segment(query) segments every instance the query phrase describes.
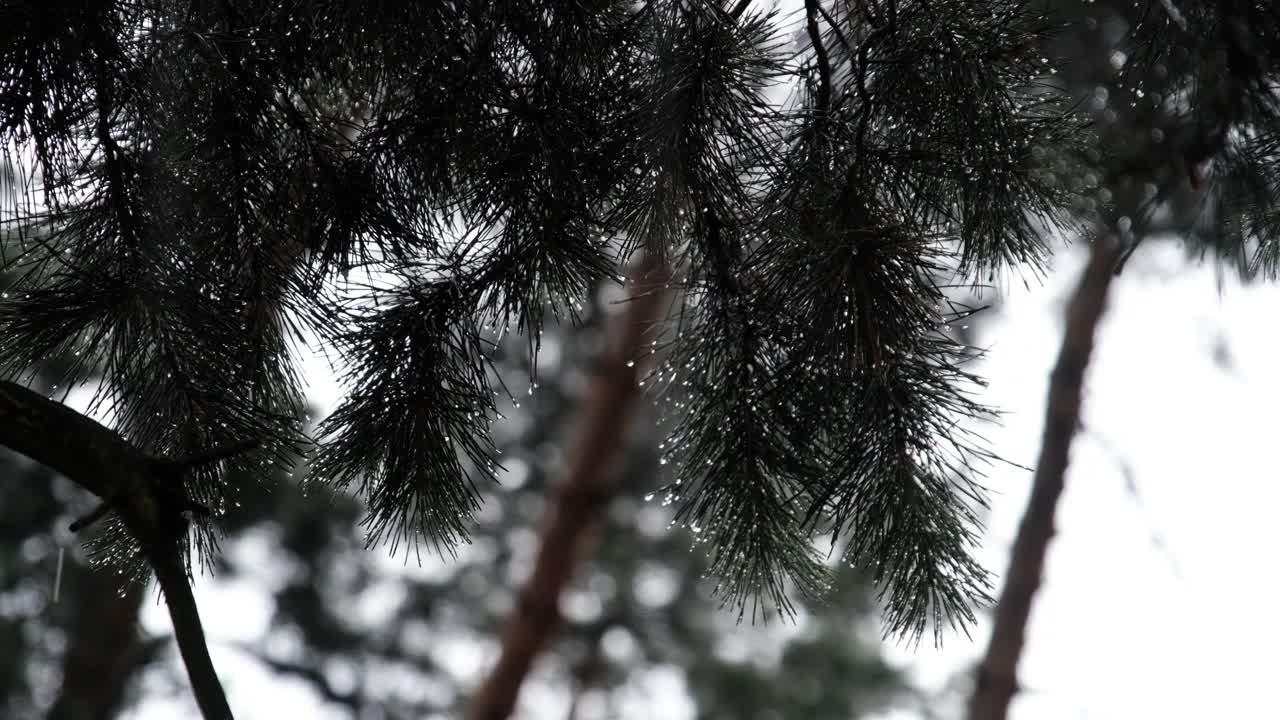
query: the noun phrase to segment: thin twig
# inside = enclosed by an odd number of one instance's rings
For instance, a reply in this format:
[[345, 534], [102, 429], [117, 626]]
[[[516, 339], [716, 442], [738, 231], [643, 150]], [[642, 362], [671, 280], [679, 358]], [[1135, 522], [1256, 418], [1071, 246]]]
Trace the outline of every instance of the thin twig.
[[246, 644], [236, 644], [235, 647], [272, 671], [277, 673], [295, 676], [314, 685], [325, 700], [345, 706], [354, 714], [358, 713], [363, 704], [362, 694], [359, 688], [349, 691], [339, 690], [324, 672], [320, 669], [304, 663], [283, 660], [269, 656], [252, 645]]
[[833, 33], [851, 58], [856, 55], [856, 50], [848, 40], [840, 28], [839, 24], [836, 20], [819, 2], [816, 7], [818, 11], [827, 23]]
[[752, 0], [740, 0], [736, 6], [729, 12], [732, 19], [738, 19], [746, 10], [751, 4]]
[[1126, 458], [1101, 434], [1086, 427], [1081, 423], [1079, 433], [1090, 435], [1100, 448], [1115, 464], [1123, 480], [1126, 491], [1135, 503], [1139, 512], [1143, 514], [1152, 547], [1165, 556], [1174, 577], [1179, 580], [1183, 579], [1179, 564], [1165, 539], [1148, 514], [1148, 510], [1138, 486], [1135, 470]]
[[638, 400], [639, 361], [645, 336], [660, 319], [666, 270], [651, 259], [632, 274], [633, 293], [611, 336], [603, 362], [582, 410], [566, 475], [556, 500], [549, 506], [536, 563], [503, 630], [500, 656], [489, 676], [475, 693], [467, 716], [472, 720], [505, 720], [513, 711], [520, 688], [535, 658], [559, 624], [559, 598], [571, 579], [576, 563], [583, 554], [598, 512], [612, 492], [608, 482], [611, 466], [620, 450]]
[[102, 518], [111, 511], [111, 504], [109, 500], [104, 500], [97, 505], [94, 509], [70, 523], [69, 530], [74, 533], [78, 532], [90, 526]]
[[256, 439], [247, 439], [212, 448], [183, 457], [170, 459], [166, 462], [185, 468], [193, 468], [211, 464], [243, 454], [258, 447], [259, 443]]
[[1094, 347], [1096, 329], [1102, 316], [1119, 248], [1111, 238], [1096, 239], [1078, 287], [1067, 308], [1063, 341], [1050, 382], [1041, 450], [1034, 476], [1029, 503], [1019, 526], [1003, 588], [995, 613], [995, 625], [987, 652], [979, 668], [976, 686], [970, 703], [968, 720], [1005, 720], [1012, 697], [1017, 691], [1016, 669], [1025, 643], [1025, 634], [1034, 596], [1040, 586], [1047, 547], [1054, 533], [1054, 515], [1063, 487], [1072, 439], [1079, 424], [1084, 374]]
[[831, 71], [829, 58], [818, 24], [818, 0], [805, 0], [807, 34], [814, 49], [819, 78], [816, 100], [817, 107], [824, 123], [830, 112], [831, 88]]

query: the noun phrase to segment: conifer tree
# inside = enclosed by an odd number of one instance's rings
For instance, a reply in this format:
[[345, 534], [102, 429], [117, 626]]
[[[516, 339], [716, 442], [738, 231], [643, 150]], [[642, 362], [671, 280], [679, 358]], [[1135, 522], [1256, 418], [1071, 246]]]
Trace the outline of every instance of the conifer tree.
[[[470, 528], [470, 544], [445, 561], [422, 560], [425, 570], [359, 547], [360, 506], [356, 499], [318, 487], [298, 487], [284, 474], [265, 483], [237, 478], [240, 504], [218, 520], [223, 544], [213, 586], [254, 592], [272, 612], [262, 634], [209, 640], [274, 679], [313, 689], [316, 703], [339, 718], [451, 717], [464, 711], [472, 689], [461, 668], [444, 663], [460, 646], [491, 637], [516, 597], [507, 583], [536, 549], [527, 540], [539, 529], [541, 506], [560, 476], [560, 439], [570, 428], [609, 308], [609, 292], [597, 292], [584, 306], [582, 327], [546, 327], [536, 387], [528, 386], [530, 369], [523, 339], [512, 334], [501, 342], [493, 361], [519, 399], [519, 407], [501, 404], [510, 421], [495, 426], [494, 442], [505, 468], [500, 485], [482, 488], [483, 511]], [[602, 509], [600, 549], [583, 559], [570, 592], [573, 602], [530, 690], [569, 697], [588, 718], [591, 706], [604, 704], [610, 717], [645, 717], [677, 699], [663, 692], [637, 708], [636, 690], [669, 668], [679, 668], [697, 717], [747, 717], [762, 711], [781, 716], [852, 719], [912, 700], [905, 679], [886, 665], [869, 621], [875, 611], [867, 585], [854, 569], [841, 568], [830, 602], [811, 609], [801, 630], [788, 624], [741, 626], [710, 597], [705, 553], [688, 551], [695, 534], [670, 526], [674, 507], [645, 499], [668, 481], [660, 461], [661, 427], [642, 420], [619, 458], [617, 492]], [[140, 629], [136, 615], [155, 600], [139, 585], [121, 594], [116, 574], [94, 570], [64, 532], [76, 508], [74, 486], [0, 448], [0, 528], [0, 594], [24, 599], [0, 605], [0, 716], [54, 720], [115, 720], [188, 695], [184, 683], [172, 661], [167, 637]], [[349, 611], [373, 595], [388, 599], [377, 617]], [[214, 623], [237, 611], [203, 605], [200, 610]], [[238, 685], [255, 670], [238, 669], [227, 680]]]
[[[217, 516], [236, 499], [226, 471], [251, 477], [310, 453], [314, 480], [358, 491], [368, 507], [368, 541], [447, 550], [466, 537], [481, 486], [494, 480], [492, 349], [505, 331], [525, 332], [535, 352], [544, 313], [571, 321], [585, 292], [637, 263], [669, 277], [671, 309], [643, 338], [658, 363], [645, 382], [668, 410], [671, 499], [708, 540], [722, 599], [744, 616], [791, 608], [792, 596], [822, 596], [831, 581], [814, 540], [821, 535], [879, 585], [887, 630], [903, 638], [972, 621], [993, 583], [970, 554], [979, 534], [982, 465], [995, 457], [975, 433], [974, 421], [992, 416], [966, 363], [975, 354], [947, 330], [969, 310], [948, 304], [945, 285], [1046, 267], [1051, 230], [1091, 240], [1109, 266], [1187, 186], [1210, 202], [1189, 242], [1258, 274], [1276, 272], [1275, 74], [1280, 22], [1269, 3], [1150, 0], [1134, 8], [1024, 0], [806, 0], [791, 13], [714, 0], [355, 3], [342, 0], [64, 3], [11, 0], [0, 7], [0, 133], [8, 176], [3, 195], [4, 269], [17, 274], [0, 302], [0, 442], [57, 470], [101, 498], [95, 540], [104, 561], [160, 582], [205, 717], [231, 717], [204, 644], [187, 577], [217, 551]], [[312, 438], [301, 431], [301, 384], [288, 349], [313, 337], [337, 352], [348, 395]], [[1081, 29], [1102, 32], [1118, 75], [1079, 104], [1080, 85], [1054, 75], [1053, 39]], [[56, 382], [69, 389], [100, 373], [94, 410], [114, 431], [23, 385], [49, 356], [77, 358]]]

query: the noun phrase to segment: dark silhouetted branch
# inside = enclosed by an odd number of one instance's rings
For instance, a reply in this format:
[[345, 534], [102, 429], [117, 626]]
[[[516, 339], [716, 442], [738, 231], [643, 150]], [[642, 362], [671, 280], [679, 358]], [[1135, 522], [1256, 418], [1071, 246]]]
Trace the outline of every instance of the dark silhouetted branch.
[[[114, 510], [139, 543], [155, 574], [168, 606], [180, 652], [186, 664], [193, 691], [205, 720], [232, 720], [232, 714], [210, 658], [183, 557], [187, 525], [181, 514], [193, 508], [179, 487], [173, 487], [183, 479], [174, 473], [177, 460], [151, 457], [129, 444], [116, 432], [71, 409], [15, 383], [0, 381], [0, 443], [57, 471], [105, 501], [97, 509], [75, 523], [78, 529]], [[229, 457], [222, 450], [197, 457]], [[236, 445], [247, 449], [248, 442]]]
[[274, 658], [247, 644], [237, 644], [237, 648], [274, 672], [293, 676], [310, 683], [328, 701], [342, 705], [354, 713], [358, 712], [363, 703], [361, 694], [358, 690], [348, 691], [338, 690], [321, 668], [301, 663]]
[[215, 463], [246, 453], [257, 448], [259, 444], [258, 440], [251, 439], [240, 441], [223, 446], [213, 448], [187, 456], [166, 460], [165, 462], [174, 466], [186, 469], [198, 467]]
[[179, 650], [188, 672], [195, 698], [205, 720], [233, 720], [233, 716], [210, 656], [201, 621], [185, 566], [176, 548], [169, 551], [148, 552], [148, 556], [166, 601]]
[[1076, 291], [1067, 308], [1063, 341], [1050, 382], [1041, 450], [1033, 480], [1031, 495], [1015, 539], [1003, 590], [995, 610], [995, 624], [988, 649], [979, 669], [976, 686], [970, 704], [968, 720], [1005, 720], [1011, 699], [1018, 689], [1016, 670], [1025, 642], [1025, 633], [1034, 597], [1040, 585], [1047, 548], [1053, 535], [1056, 506], [1062, 492], [1071, 443], [1079, 423], [1084, 375], [1093, 350], [1095, 333], [1102, 316], [1119, 248], [1109, 237], [1096, 240]]
[[661, 319], [663, 288], [667, 273], [650, 261], [631, 274], [634, 291], [611, 336], [601, 366], [582, 409], [565, 479], [547, 513], [535, 566], [504, 629], [500, 656], [492, 671], [473, 697], [468, 716], [471, 720], [506, 720], [514, 709], [519, 690], [535, 658], [559, 623], [558, 602], [584, 549], [599, 510], [612, 494], [608, 481], [610, 469], [621, 448], [639, 396], [638, 378], [645, 334]]
[[824, 119], [830, 114], [831, 89], [831, 70], [829, 58], [818, 23], [818, 17], [820, 9], [818, 0], [805, 0], [806, 18], [806, 30], [814, 50], [815, 60], [819, 75], [819, 82], [815, 104]]
[[70, 532], [78, 532], [90, 526], [107, 515], [111, 509], [111, 502], [104, 500], [95, 507], [94, 509], [70, 523], [69, 528]]

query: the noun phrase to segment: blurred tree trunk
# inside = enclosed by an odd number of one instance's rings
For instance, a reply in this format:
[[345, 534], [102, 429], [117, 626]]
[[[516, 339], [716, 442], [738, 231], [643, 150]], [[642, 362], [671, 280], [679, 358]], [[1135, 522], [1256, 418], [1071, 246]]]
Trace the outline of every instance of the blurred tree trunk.
[[73, 563], [67, 568], [74, 576], [68, 586], [74, 590], [74, 623], [67, 629], [68, 643], [62, 666], [62, 683], [59, 695], [47, 716], [48, 720], [114, 720], [123, 708], [130, 679], [147, 663], [151, 655], [138, 622], [141, 602], [146, 592], [145, 586], [131, 585], [121, 595], [120, 578], [110, 573]]
[[559, 599], [587, 551], [599, 513], [611, 497], [613, 487], [609, 481], [639, 401], [638, 381], [644, 371], [644, 345], [663, 316], [664, 287], [671, 271], [655, 257], [648, 258], [630, 273], [631, 295], [624, 310], [609, 322], [614, 323], [595, 379], [585, 398], [565, 477], [547, 512], [536, 562], [503, 631], [500, 656], [485, 682], [475, 692], [468, 716], [473, 720], [506, 720], [514, 710], [519, 691], [535, 659], [560, 623]]

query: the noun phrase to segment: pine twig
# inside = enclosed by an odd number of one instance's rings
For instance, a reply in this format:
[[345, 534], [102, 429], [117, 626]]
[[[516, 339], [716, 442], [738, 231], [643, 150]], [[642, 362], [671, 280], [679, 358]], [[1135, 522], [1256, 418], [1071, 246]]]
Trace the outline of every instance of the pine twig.
[[642, 354], [644, 336], [660, 319], [666, 270], [651, 258], [631, 274], [634, 292], [611, 335], [602, 366], [586, 397], [564, 481], [544, 520], [541, 545], [532, 572], [503, 631], [500, 656], [490, 674], [473, 696], [468, 716], [472, 720], [505, 720], [513, 711], [520, 688], [535, 658], [559, 624], [558, 600], [571, 579], [577, 560], [584, 554], [597, 513], [612, 492], [608, 484], [610, 467], [621, 448], [638, 399], [639, 362], [632, 362]]
[[995, 625], [985, 657], [981, 663], [969, 710], [968, 720], [1005, 720], [1012, 697], [1018, 690], [1016, 670], [1025, 642], [1025, 633], [1035, 593], [1039, 587], [1048, 545], [1053, 535], [1056, 506], [1063, 490], [1070, 446], [1080, 418], [1084, 374], [1094, 347], [1096, 330], [1103, 312], [1120, 246], [1108, 238], [1100, 238], [1093, 243], [1090, 258], [1067, 309], [1063, 341], [1050, 382], [1041, 450], [1033, 480], [1031, 495], [1015, 539], [1003, 589], [995, 611]]
[[225, 445], [212, 448], [193, 454], [178, 458], [169, 459], [165, 461], [170, 464], [183, 469], [199, 467], [216, 463], [245, 453], [254, 450], [260, 445], [256, 439], [247, 439]]
[[751, 4], [752, 0], [740, 0], [729, 13], [732, 18], [736, 20], [741, 17]]
[[825, 123], [830, 113], [831, 91], [831, 70], [829, 58], [818, 23], [818, 14], [820, 10], [819, 0], [805, 0], [806, 20], [806, 30], [814, 50], [819, 76], [819, 84], [816, 99], [816, 105]]
[[94, 509], [70, 523], [69, 528], [70, 532], [76, 533], [92, 525], [107, 515], [111, 509], [111, 502], [107, 500], [102, 500]]

